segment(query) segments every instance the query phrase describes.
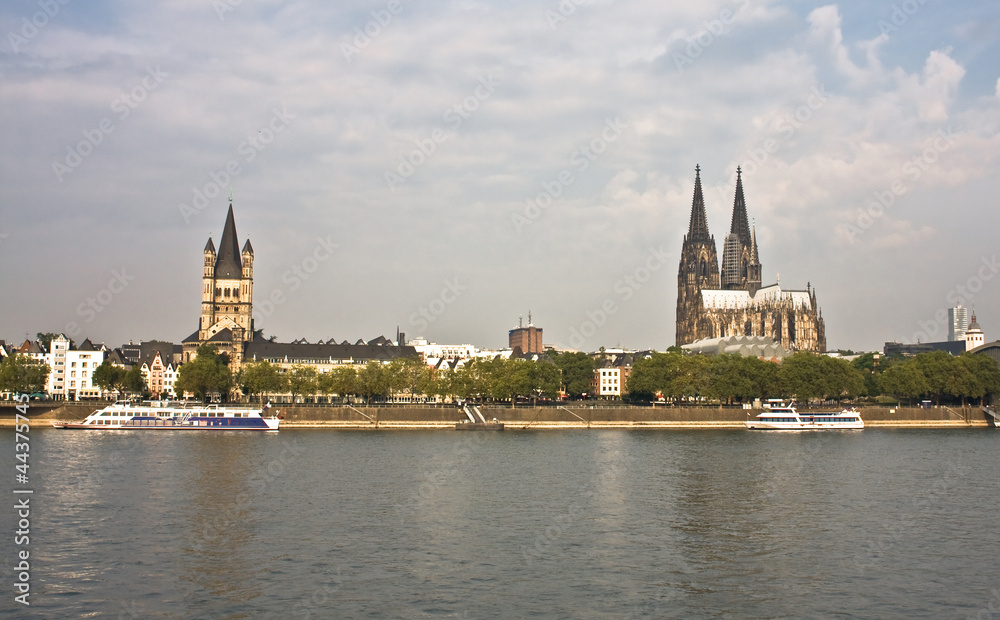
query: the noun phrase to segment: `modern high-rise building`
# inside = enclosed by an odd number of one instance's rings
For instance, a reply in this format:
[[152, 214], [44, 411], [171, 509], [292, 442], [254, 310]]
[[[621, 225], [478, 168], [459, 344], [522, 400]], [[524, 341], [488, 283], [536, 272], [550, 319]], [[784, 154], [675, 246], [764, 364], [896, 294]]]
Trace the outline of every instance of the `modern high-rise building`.
[[953, 308], [949, 308], [948, 313], [948, 341], [960, 341], [964, 340], [965, 333], [968, 327], [968, 309], [959, 305]]

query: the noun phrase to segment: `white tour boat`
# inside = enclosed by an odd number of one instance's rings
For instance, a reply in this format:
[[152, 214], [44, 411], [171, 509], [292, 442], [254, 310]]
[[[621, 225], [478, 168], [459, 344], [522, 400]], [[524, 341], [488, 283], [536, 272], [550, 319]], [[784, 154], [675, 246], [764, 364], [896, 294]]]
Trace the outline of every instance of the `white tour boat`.
[[840, 429], [864, 429], [864, 423], [859, 412], [853, 409], [845, 409], [839, 412], [819, 412], [799, 413], [792, 404], [787, 405], [772, 406], [751, 420], [747, 420], [745, 424], [748, 429], [765, 430], [817, 430]]
[[128, 402], [118, 402], [96, 411], [81, 421], [53, 420], [53, 427], [61, 429], [94, 430], [194, 430], [221, 431], [278, 431], [280, 419], [276, 416], [263, 417], [262, 413], [269, 409], [270, 403], [262, 409], [248, 408], [224, 408], [214, 404], [209, 405], [164, 401], [146, 401], [140, 404]]

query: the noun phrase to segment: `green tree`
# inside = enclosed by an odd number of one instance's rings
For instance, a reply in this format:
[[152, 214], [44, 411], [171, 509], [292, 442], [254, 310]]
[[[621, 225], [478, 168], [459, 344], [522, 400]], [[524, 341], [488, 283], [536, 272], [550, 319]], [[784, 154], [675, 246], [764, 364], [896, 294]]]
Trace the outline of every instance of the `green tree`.
[[320, 375], [318, 382], [318, 390], [324, 394], [338, 394], [346, 403], [348, 395], [353, 395], [358, 393], [357, 371], [354, 366], [337, 366], [328, 372]]
[[571, 398], [577, 398], [591, 392], [594, 373], [596, 366], [595, 360], [584, 352], [566, 352], [555, 355], [553, 362], [561, 372], [563, 385], [566, 392]]
[[925, 393], [929, 396], [934, 396], [936, 404], [940, 405], [942, 399], [949, 391], [950, 385], [955, 378], [956, 364], [956, 358], [944, 351], [934, 351], [918, 354], [912, 358], [912, 362], [923, 374], [927, 380], [928, 388]]
[[710, 395], [711, 387], [711, 358], [702, 355], [684, 354], [679, 354], [677, 362], [664, 394], [674, 398], [697, 398]]
[[18, 393], [27, 393], [44, 392], [50, 370], [48, 364], [21, 354], [15, 353], [4, 358], [0, 365], [0, 391], [6, 391]]
[[217, 353], [214, 345], [202, 344], [197, 350], [195, 359], [182, 365], [175, 383], [175, 389], [178, 393], [189, 392], [193, 393], [200, 399], [206, 399], [214, 392], [226, 395], [232, 383], [232, 375], [226, 363], [228, 356], [224, 357]]
[[963, 400], [963, 406], [965, 398], [978, 398], [981, 405], [986, 397], [1000, 393], [1000, 367], [995, 360], [985, 355], [965, 353], [956, 359], [956, 363], [968, 376], [966, 388], [960, 396]]
[[806, 401], [816, 398], [833, 398], [838, 399], [854, 397], [864, 392], [864, 379], [860, 372], [845, 360], [805, 351], [800, 351], [784, 359], [778, 372], [779, 381], [784, 394]]
[[550, 361], [544, 360], [537, 361], [533, 360], [516, 359], [512, 360], [504, 360], [505, 372], [509, 373], [511, 377], [512, 406], [518, 397], [532, 398], [533, 403], [537, 404], [537, 399], [541, 397], [553, 398], [557, 396], [561, 385], [561, 373], [556, 365]]
[[389, 395], [390, 387], [390, 379], [388, 371], [381, 362], [371, 361], [359, 371], [357, 377], [358, 391], [367, 401], [378, 398], [384, 398]]
[[825, 390], [822, 363], [818, 355], [803, 350], [783, 359], [779, 371], [779, 379], [782, 390], [786, 395], [793, 396], [802, 401], [807, 401], [822, 396]]
[[715, 397], [728, 402], [748, 400], [760, 395], [759, 389], [750, 370], [751, 359], [755, 360], [758, 358], [747, 358], [734, 354], [723, 354], [711, 358], [709, 366], [710, 386], [710, 393]]
[[147, 383], [138, 365], [134, 365], [124, 374], [122, 386], [124, 392], [142, 396], [147, 393]]
[[907, 399], [911, 401], [930, 390], [930, 386], [925, 376], [918, 366], [912, 362], [896, 363], [885, 369], [878, 377], [878, 386], [881, 393], [893, 396], [900, 399]]
[[263, 403], [264, 393], [275, 393], [284, 391], [286, 384], [285, 377], [280, 373], [278, 368], [266, 360], [256, 360], [244, 364], [238, 374], [237, 382], [245, 393], [252, 398], [254, 394], [258, 395], [259, 401]]
[[305, 396], [317, 393], [318, 386], [317, 381], [318, 373], [315, 367], [295, 364], [285, 374], [285, 380], [286, 386], [292, 395], [292, 401], [296, 403], [296, 396]]
[[669, 353], [655, 353], [649, 357], [643, 358], [635, 361], [630, 374], [626, 382], [626, 388], [631, 398], [642, 400], [651, 400], [655, 398], [657, 393], [668, 393], [671, 380], [681, 357], [681, 353], [671, 352]]
[[115, 391], [120, 396], [125, 389], [125, 382], [127, 370], [122, 367], [113, 365], [109, 361], [105, 360], [93, 373], [92, 378], [92, 383], [100, 388], [104, 391]]
[[432, 373], [428, 365], [418, 358], [408, 357], [394, 359], [388, 366], [390, 389], [391, 393], [405, 393], [415, 397], [426, 393], [431, 389]]

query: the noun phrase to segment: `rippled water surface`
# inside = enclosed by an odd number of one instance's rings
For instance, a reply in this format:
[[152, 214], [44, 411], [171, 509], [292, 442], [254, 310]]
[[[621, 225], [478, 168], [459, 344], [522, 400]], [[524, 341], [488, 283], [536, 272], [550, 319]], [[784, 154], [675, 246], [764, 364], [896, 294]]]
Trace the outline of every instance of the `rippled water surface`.
[[[500, 433], [282, 431], [278, 433], [75, 432], [32, 428], [31, 608], [13, 603], [15, 510], [0, 509], [4, 585], [0, 614], [23, 617], [201, 618], [709, 618], [986, 618], [1000, 606], [1000, 434], [992, 429], [797, 433], [730, 431], [507, 431]], [[14, 432], [2, 431], [0, 451], [14, 489]]]

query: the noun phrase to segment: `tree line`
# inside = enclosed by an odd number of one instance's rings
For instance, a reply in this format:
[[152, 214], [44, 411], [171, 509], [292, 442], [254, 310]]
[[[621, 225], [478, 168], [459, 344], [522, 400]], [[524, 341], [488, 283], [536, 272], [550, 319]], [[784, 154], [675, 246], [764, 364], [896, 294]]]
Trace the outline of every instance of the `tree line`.
[[1000, 366], [989, 356], [967, 353], [957, 357], [943, 351], [922, 353], [907, 359], [901, 356], [888, 358], [872, 353], [860, 356], [852, 361], [808, 352], [796, 352], [778, 364], [754, 358], [735, 355], [702, 356], [685, 354], [677, 348], [636, 361], [627, 382], [630, 399], [646, 401], [658, 396], [670, 401], [710, 400], [728, 403], [751, 401], [755, 398], [795, 398], [799, 400], [852, 400], [864, 397], [874, 400], [889, 398], [913, 402], [919, 399], [929, 399], [938, 404], [952, 402], [962, 404], [1000, 394]]
[[[990, 356], [966, 354], [956, 357], [942, 351], [887, 358], [870, 352], [851, 361], [807, 352], [795, 352], [779, 364], [739, 355], [706, 356], [687, 354], [675, 346], [665, 352], [655, 352], [635, 360], [625, 386], [625, 400], [636, 402], [648, 401], [743, 403], [759, 398], [795, 398], [801, 401], [817, 400], [894, 399], [912, 404], [918, 400], [933, 400], [936, 404], [980, 402], [1000, 394], [1000, 367]], [[267, 395], [291, 395], [294, 402], [321, 395], [378, 402], [393, 396], [463, 398], [495, 403], [555, 399], [565, 393], [570, 399], [593, 398], [593, 378], [600, 361], [584, 353], [551, 353], [538, 360], [477, 358], [456, 369], [433, 370], [417, 358], [399, 358], [387, 364], [372, 361], [361, 368], [345, 365], [320, 373], [314, 366], [298, 365], [285, 369], [264, 360], [246, 362], [236, 373], [231, 370], [229, 357], [204, 344], [193, 361], [181, 365], [175, 387], [176, 394], [193, 393], [198, 399], [234, 394], [263, 402]], [[0, 362], [0, 391], [20, 393], [43, 392], [50, 368], [45, 363], [16, 353]], [[106, 362], [94, 370], [93, 384], [117, 395], [149, 395], [139, 366], [127, 370]]]

